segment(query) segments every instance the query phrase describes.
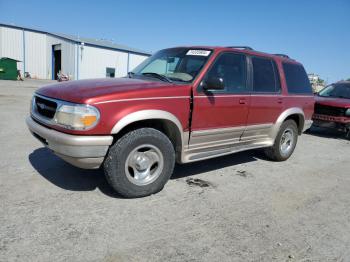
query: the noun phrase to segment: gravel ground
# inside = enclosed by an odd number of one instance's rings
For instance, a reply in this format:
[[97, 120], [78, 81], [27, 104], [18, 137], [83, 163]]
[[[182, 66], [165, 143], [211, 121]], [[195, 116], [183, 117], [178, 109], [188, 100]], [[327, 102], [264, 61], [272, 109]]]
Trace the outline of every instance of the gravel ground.
[[176, 167], [173, 177], [161, 193], [140, 199], [121, 199], [109, 188], [101, 172], [81, 170], [68, 165], [45, 149], [28, 133], [24, 120], [28, 112], [30, 98], [36, 87], [48, 82], [28, 80], [24, 82], [0, 81], [0, 179], [0, 261], [350, 261], [350, 143], [338, 134], [321, 130], [315, 130], [300, 137], [295, 153], [287, 162], [277, 163], [267, 161], [259, 150], [250, 151], [206, 161]]

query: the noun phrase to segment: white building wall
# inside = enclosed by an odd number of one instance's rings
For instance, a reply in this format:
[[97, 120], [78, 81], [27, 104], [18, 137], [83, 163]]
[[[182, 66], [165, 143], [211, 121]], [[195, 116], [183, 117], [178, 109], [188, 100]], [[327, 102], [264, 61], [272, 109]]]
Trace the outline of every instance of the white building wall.
[[[22, 30], [5, 27], [0, 27], [1, 29], [0, 47], [1, 51], [1, 57], [7, 57], [21, 61], [25, 60], [24, 59], [23, 54], [23, 32]], [[21, 62], [17, 63], [17, 65], [18, 69], [21, 70], [21, 74], [23, 75], [23, 64], [24, 63]]]
[[71, 79], [75, 79], [75, 66], [76, 68], [75, 62], [76, 58], [74, 57], [76, 56], [75, 49], [75, 43], [73, 43], [73, 42], [56, 37], [47, 34], [46, 39], [46, 64], [48, 65], [46, 71], [46, 78], [48, 79], [52, 79], [52, 46], [60, 44], [61, 46], [61, 69], [62, 73], [69, 75]]
[[33, 78], [46, 79], [52, 79], [52, 46], [61, 44], [61, 70], [64, 74], [68, 74], [71, 79], [102, 78], [106, 77], [106, 67], [115, 68], [115, 77], [122, 77], [127, 75], [127, 73], [133, 69], [148, 57], [146, 55], [130, 54], [126, 51], [117, 51], [104, 48], [88, 46], [82, 46], [72, 41], [44, 33], [36, 32], [29, 30], [25, 30], [2, 26], [0, 26], [0, 57], [9, 57], [21, 61], [17, 65], [23, 76], [24, 70], [24, 65], [23, 61], [25, 61], [25, 72], [29, 72]]
[[31, 77], [33, 78], [46, 79], [46, 72], [47, 68], [46, 57], [46, 52], [43, 50], [46, 50], [46, 36], [45, 34], [28, 31], [25, 31], [24, 37], [25, 39], [25, 71], [30, 73]]
[[125, 52], [116, 51], [107, 49], [99, 48], [88, 46], [84, 46], [82, 50], [80, 47], [78, 47], [79, 51], [78, 60], [79, 58], [79, 79], [98, 78], [102, 78], [106, 77], [106, 67], [115, 68], [115, 77], [119, 77], [126, 76], [128, 71], [127, 68], [128, 60], [128, 54]]
[[134, 54], [130, 54], [129, 57], [129, 70], [127, 71], [131, 71], [142, 62], [149, 57], [147, 56]]

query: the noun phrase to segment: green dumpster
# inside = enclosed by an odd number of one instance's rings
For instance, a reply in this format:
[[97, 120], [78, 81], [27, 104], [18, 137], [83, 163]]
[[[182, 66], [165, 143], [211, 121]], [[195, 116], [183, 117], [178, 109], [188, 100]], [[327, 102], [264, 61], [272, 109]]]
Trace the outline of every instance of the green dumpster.
[[19, 62], [20, 61], [11, 58], [5, 57], [4, 57], [0, 59], [0, 79], [5, 80], [17, 80], [17, 62]]

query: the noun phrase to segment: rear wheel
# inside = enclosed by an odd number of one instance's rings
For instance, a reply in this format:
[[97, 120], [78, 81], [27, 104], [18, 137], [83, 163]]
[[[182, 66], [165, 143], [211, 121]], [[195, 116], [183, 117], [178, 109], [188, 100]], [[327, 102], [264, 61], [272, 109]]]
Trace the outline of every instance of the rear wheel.
[[286, 120], [281, 126], [273, 146], [264, 150], [267, 157], [275, 161], [284, 161], [288, 159], [292, 154], [296, 146], [298, 137], [298, 130], [297, 125], [294, 120]]
[[159, 192], [164, 186], [172, 174], [175, 162], [175, 155], [174, 148], [170, 140], [161, 132], [155, 129], [149, 128], [142, 128], [129, 132], [122, 137], [111, 147], [104, 163], [104, 170], [107, 180], [114, 190], [120, 194], [128, 198], [145, 196]]

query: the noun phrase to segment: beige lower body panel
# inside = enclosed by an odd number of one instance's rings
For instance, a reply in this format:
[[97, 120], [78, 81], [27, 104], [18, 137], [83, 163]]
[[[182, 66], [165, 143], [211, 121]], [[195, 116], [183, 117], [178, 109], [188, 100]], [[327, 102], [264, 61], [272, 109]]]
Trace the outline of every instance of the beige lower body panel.
[[83, 136], [66, 134], [46, 127], [37, 123], [30, 116], [26, 120], [27, 125], [32, 134], [41, 142], [58, 156], [67, 162], [77, 167], [88, 169], [96, 169], [100, 167], [109, 148], [113, 141], [113, 136]]
[[[183, 163], [187, 163], [212, 158], [229, 154], [251, 149], [262, 148], [272, 146], [274, 142], [274, 140], [271, 135], [271, 130], [274, 124], [264, 124], [260, 125], [256, 125], [245, 127], [240, 127], [216, 129], [197, 131], [192, 132], [189, 144], [183, 146], [181, 161]], [[183, 137], [189, 137], [188, 131]]]
[[76, 167], [77, 167], [85, 169], [97, 169], [100, 167], [104, 160], [104, 157], [74, 157], [61, 154], [54, 151], [53, 151], [56, 155], [68, 163]]
[[242, 141], [262, 140], [263, 141], [266, 139], [271, 137], [271, 131], [273, 126], [272, 122], [271, 124], [262, 124], [247, 126], [241, 138]]

